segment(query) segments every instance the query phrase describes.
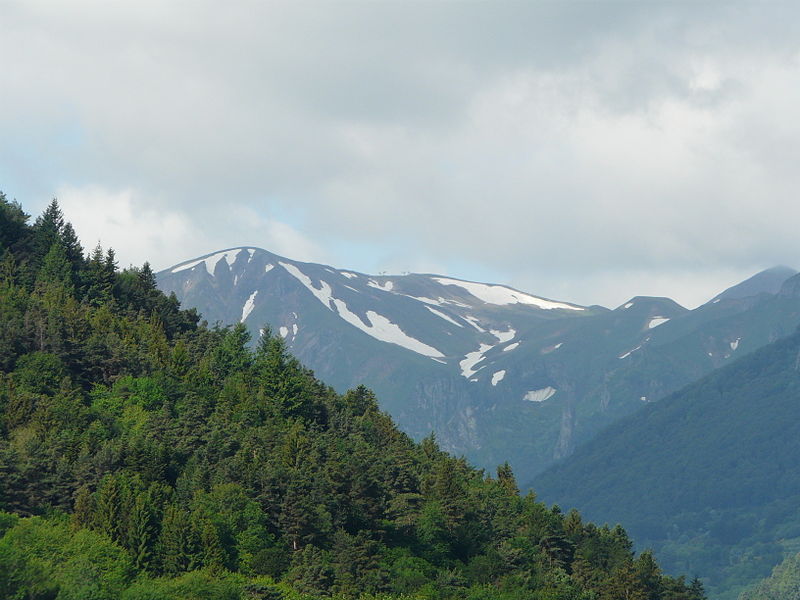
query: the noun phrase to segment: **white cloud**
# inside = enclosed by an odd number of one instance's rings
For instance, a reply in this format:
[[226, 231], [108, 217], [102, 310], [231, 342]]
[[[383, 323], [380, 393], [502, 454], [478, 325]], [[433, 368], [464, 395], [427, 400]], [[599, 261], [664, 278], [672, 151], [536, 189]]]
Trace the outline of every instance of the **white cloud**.
[[[147, 258], [163, 266], [222, 247], [253, 243], [293, 258], [330, 262], [361, 270], [423, 265], [459, 275], [532, 283], [532, 293], [548, 293], [539, 282], [575, 293], [563, 299], [582, 301], [594, 293], [590, 285], [623, 287], [643, 281], [637, 274], [689, 290], [753, 268], [791, 262], [800, 249], [793, 227], [800, 215], [794, 195], [800, 181], [794, 160], [800, 147], [800, 43], [792, 26], [800, 16], [797, 6], [696, 3], [414, 3], [240, 3], [221, 11], [212, 2], [72, 3], [38, 1], [0, 3], [0, 71], [8, 93], [0, 94], [0, 177], [23, 188], [3, 190], [28, 204], [57, 193], [63, 202], [76, 197], [74, 221], [84, 221], [86, 244], [100, 234], [133, 263]], [[337, 256], [329, 249], [349, 246], [353, 252]], [[679, 296], [681, 289], [653, 291]]]
[[[228, 205], [225, 227], [217, 229], [213, 222], [202, 227], [186, 213], [167, 207], [163, 199], [147, 197], [139, 191], [131, 189], [113, 190], [94, 185], [79, 187], [65, 185], [58, 189], [58, 200], [67, 219], [73, 224], [88, 252], [99, 242], [104, 248], [113, 247], [121, 266], [140, 265], [148, 260], [156, 271], [183, 260], [224, 248], [242, 245], [263, 247], [277, 253], [301, 260], [321, 260], [324, 255], [318, 247], [289, 225], [273, 219], [261, 218], [246, 206]], [[229, 227], [238, 232], [235, 236], [229, 233]]]
[[185, 215], [169, 210], [160, 209], [143, 199], [140, 193], [133, 189], [111, 190], [95, 185], [80, 187], [65, 185], [58, 190], [57, 197], [67, 219], [72, 223], [88, 252], [99, 242], [104, 248], [113, 247], [121, 266], [140, 265], [149, 260], [155, 269], [168, 266], [159, 262], [186, 249], [191, 254], [198, 249], [198, 241], [192, 234], [192, 225]]

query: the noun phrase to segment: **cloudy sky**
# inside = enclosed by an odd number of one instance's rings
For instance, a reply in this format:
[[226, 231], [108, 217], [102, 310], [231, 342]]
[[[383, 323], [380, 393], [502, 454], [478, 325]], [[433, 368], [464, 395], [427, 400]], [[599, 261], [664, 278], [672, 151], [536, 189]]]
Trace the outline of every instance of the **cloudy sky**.
[[159, 268], [224, 247], [252, 244], [294, 258], [372, 272], [426, 271], [504, 283], [556, 299], [616, 306], [634, 294], [667, 295], [690, 307], [761, 268], [783, 263], [800, 269], [800, 11], [793, 2], [381, 2], [23, 1], [0, 1], [0, 188], [35, 215], [56, 195], [87, 246], [113, 244], [123, 265], [148, 261]]

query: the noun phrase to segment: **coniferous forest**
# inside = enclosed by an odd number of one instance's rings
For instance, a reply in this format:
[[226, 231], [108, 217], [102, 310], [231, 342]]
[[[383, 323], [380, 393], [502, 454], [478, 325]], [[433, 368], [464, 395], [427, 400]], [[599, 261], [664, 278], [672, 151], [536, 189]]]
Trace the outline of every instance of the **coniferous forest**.
[[418, 444], [397, 429], [364, 386], [339, 396], [289, 355], [282, 339], [266, 327], [254, 346], [244, 326], [210, 327], [195, 313], [158, 291], [149, 265], [119, 269], [113, 250], [98, 247], [87, 253], [55, 201], [33, 222], [19, 203], [0, 197], [0, 599], [146, 599], [453, 598], [479, 600], [697, 600], [705, 597], [701, 583], [664, 575], [650, 551], [635, 555], [624, 529], [583, 522], [579, 514], [544, 505], [532, 493], [521, 497], [512, 470], [503, 464], [491, 476], [441, 451], [432, 435]]

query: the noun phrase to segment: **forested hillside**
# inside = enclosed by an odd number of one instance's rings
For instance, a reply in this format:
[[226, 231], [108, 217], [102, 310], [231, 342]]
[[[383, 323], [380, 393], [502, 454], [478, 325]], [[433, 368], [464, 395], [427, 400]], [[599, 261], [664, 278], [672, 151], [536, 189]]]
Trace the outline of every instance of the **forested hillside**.
[[565, 462], [548, 471], [533, 483], [545, 499], [577, 507], [593, 519], [621, 519], [644, 547], [653, 547], [667, 569], [700, 575], [707, 583], [711, 597], [735, 599], [743, 588], [764, 577], [789, 553], [796, 553], [800, 545], [800, 367], [800, 332], [761, 348], [608, 429]]
[[800, 555], [793, 555], [786, 559], [774, 569], [770, 576], [752, 588], [741, 594], [739, 600], [800, 600]]
[[20, 205], [0, 195], [0, 531], [0, 598], [116, 599], [384, 597], [502, 599], [703, 599], [702, 585], [664, 576], [649, 551], [635, 557], [625, 530], [585, 524], [577, 513], [547, 507], [531, 494], [521, 497], [507, 464], [491, 477], [440, 451], [432, 436], [417, 445], [396, 428], [365, 387], [338, 396], [287, 353], [282, 338], [267, 331], [252, 351], [244, 326], [210, 329], [157, 290], [149, 266], [118, 270], [113, 251], [96, 248], [88, 257], [55, 202], [32, 225]]

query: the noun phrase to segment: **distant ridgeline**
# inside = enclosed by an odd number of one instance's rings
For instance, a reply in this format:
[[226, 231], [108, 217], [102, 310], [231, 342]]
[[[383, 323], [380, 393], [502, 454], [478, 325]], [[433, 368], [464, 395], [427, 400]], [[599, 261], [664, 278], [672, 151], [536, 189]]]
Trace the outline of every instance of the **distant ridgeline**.
[[794, 330], [800, 322], [800, 303], [790, 284], [796, 271], [785, 267], [770, 268], [731, 288], [691, 311], [666, 298], [636, 296], [613, 310], [597, 306], [579, 306], [530, 294], [503, 285], [466, 281], [434, 274], [371, 275], [321, 264], [300, 262], [255, 247], [238, 247], [194, 257], [156, 273], [160, 290], [175, 294], [183, 306], [196, 308], [209, 323], [246, 324], [255, 341], [265, 323], [284, 339], [291, 353], [340, 393], [364, 383], [374, 391], [400, 428], [418, 441], [434, 431], [442, 448], [489, 470], [508, 460], [521, 482], [527, 482], [617, 420], [655, 402], [712, 371]]
[[244, 325], [211, 329], [197, 325], [199, 316], [158, 291], [149, 266], [118, 270], [113, 252], [97, 248], [87, 257], [55, 202], [31, 225], [20, 205], [0, 195], [0, 520], [0, 598], [41, 599], [228, 599], [375, 598], [689, 600], [705, 598], [700, 583], [664, 576], [649, 551], [636, 556], [623, 528], [598, 527], [519, 493], [511, 469], [503, 464], [492, 477], [441, 451], [432, 436], [414, 444], [378, 407], [374, 395], [363, 386], [338, 395], [287, 353], [283, 338], [266, 330], [254, 350]]

